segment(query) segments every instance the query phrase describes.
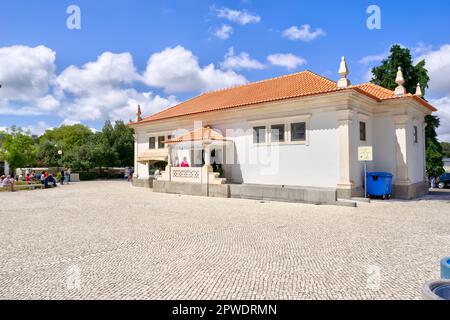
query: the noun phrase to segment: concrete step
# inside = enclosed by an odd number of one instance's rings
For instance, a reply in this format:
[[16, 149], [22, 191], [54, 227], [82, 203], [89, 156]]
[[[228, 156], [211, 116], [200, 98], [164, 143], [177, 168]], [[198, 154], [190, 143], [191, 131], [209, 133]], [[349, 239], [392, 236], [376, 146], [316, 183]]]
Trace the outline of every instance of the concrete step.
[[338, 199], [335, 204], [335, 205], [345, 207], [350, 207], [354, 208], [357, 207], [357, 202], [355, 201], [344, 199]]

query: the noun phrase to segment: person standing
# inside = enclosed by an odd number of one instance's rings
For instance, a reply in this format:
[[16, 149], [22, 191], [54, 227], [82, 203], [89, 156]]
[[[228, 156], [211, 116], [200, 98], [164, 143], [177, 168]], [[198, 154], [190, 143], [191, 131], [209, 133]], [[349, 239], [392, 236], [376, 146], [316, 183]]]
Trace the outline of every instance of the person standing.
[[65, 176], [65, 172], [64, 169], [61, 169], [61, 173], [60, 171], [61, 175], [61, 182], [60, 180], [61, 185], [64, 185]]

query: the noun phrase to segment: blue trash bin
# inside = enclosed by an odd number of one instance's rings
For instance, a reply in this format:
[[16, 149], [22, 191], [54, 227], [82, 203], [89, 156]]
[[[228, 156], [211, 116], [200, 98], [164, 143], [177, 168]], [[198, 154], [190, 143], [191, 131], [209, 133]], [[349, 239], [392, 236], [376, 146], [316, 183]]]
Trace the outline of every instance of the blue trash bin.
[[393, 175], [389, 173], [383, 172], [371, 172], [367, 174], [367, 192], [369, 197], [375, 197], [390, 198], [392, 193], [392, 187]]

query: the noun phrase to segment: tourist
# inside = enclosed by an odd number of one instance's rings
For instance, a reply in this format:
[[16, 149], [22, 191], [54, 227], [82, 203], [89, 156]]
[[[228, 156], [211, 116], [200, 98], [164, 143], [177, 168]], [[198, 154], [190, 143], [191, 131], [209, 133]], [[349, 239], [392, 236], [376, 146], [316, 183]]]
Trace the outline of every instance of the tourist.
[[27, 184], [30, 184], [31, 182], [31, 175], [28, 173], [26, 176], [25, 180]]
[[430, 179], [431, 190], [432, 189], [434, 189], [436, 184], [436, 177], [434, 176], [433, 175]]
[[132, 182], [134, 173], [134, 168], [130, 168], [128, 179], [128, 182]]
[[60, 184], [63, 185], [64, 185], [65, 173], [64, 169], [61, 169], [61, 177]]
[[45, 185], [46, 177], [46, 173], [44, 170], [41, 174], [40, 179], [41, 183], [44, 185]]
[[48, 184], [51, 183], [53, 187], [57, 187], [57, 183], [55, 178], [54, 178], [52, 174], [49, 174], [47, 178], [46, 177], [44, 184], [46, 189], [47, 187], [48, 189]]
[[124, 176], [127, 181], [129, 181], [130, 171], [129, 167], [126, 167], [125, 169]]
[[2, 180], [2, 188], [8, 189], [12, 192], [14, 192], [14, 178], [13, 180], [9, 174], [7, 177]]
[[182, 163], [181, 162], [181, 167], [190, 167], [186, 157], [184, 157]]

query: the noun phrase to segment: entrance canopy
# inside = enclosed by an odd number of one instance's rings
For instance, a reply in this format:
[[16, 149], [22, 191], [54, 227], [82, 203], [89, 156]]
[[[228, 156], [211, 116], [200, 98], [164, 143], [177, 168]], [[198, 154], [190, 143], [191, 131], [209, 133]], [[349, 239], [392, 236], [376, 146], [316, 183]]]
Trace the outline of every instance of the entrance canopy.
[[162, 161], [168, 162], [169, 153], [168, 149], [156, 149], [152, 150], [148, 150], [143, 152], [138, 155], [138, 162], [143, 163], [150, 163], [150, 164]]
[[207, 142], [211, 143], [215, 141], [223, 142], [227, 141], [223, 135], [218, 132], [214, 130], [209, 126], [200, 128], [194, 131], [189, 132], [188, 134], [184, 135], [171, 139], [165, 141], [165, 144], [171, 145], [176, 144], [188, 142], [192, 143], [193, 142], [203, 142], [207, 143]]

